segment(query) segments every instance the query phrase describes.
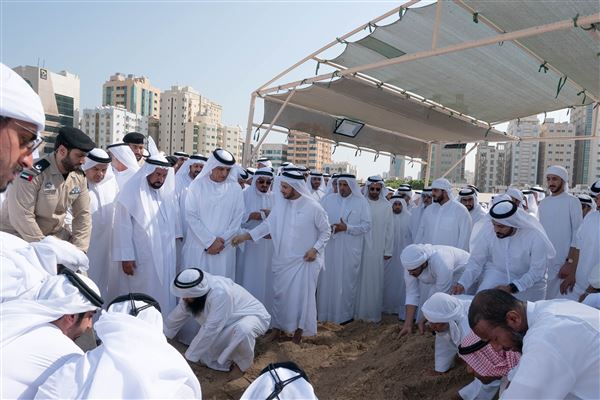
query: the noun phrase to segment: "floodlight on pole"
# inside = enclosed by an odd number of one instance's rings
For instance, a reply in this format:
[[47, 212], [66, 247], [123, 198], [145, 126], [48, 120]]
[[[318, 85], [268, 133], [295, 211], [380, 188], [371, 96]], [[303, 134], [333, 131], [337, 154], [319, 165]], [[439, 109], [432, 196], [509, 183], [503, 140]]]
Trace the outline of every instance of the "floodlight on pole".
[[353, 138], [357, 136], [357, 135], [364, 126], [364, 123], [344, 118], [336, 120], [336, 126], [333, 133]]

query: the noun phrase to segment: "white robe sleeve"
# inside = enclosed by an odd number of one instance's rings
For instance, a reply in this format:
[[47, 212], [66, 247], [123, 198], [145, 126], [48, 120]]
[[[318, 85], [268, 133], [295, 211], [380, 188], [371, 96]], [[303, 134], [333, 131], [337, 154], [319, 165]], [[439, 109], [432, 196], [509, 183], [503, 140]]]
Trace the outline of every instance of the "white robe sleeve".
[[577, 247], [577, 233], [583, 221], [583, 217], [579, 200], [575, 198], [575, 201], [571, 201], [569, 205], [569, 209], [571, 225], [571, 242], [570, 247]]
[[425, 243], [423, 241], [425, 233], [425, 229], [427, 217], [427, 211], [429, 207], [424, 210], [418, 225], [416, 228], [416, 232], [414, 235], [414, 239], [413, 243], [417, 244], [421, 243]]
[[253, 241], [255, 242], [259, 240], [270, 233], [270, 227], [268, 221], [268, 217], [266, 220], [258, 225], [253, 229], [248, 232], [250, 235]]
[[405, 305], [413, 305], [418, 307], [420, 304], [420, 291], [418, 279], [409, 274], [405, 268], [404, 272], [404, 276], [406, 292], [406, 296]]
[[184, 325], [188, 319], [192, 315], [186, 310], [184, 300], [180, 299], [177, 305], [169, 314], [167, 318], [164, 322], [164, 333], [167, 338], [172, 339], [179, 331]]
[[367, 202], [363, 201], [362, 206], [360, 211], [361, 215], [360, 221], [358, 225], [347, 225], [347, 233], [350, 235], [357, 236], [362, 235], [368, 233], [371, 229], [372, 222], [370, 213], [368, 208], [369, 206]]
[[467, 290], [475, 283], [480, 276], [483, 270], [485, 264], [491, 256], [490, 247], [490, 240], [477, 240], [477, 246], [472, 249], [471, 250], [468, 262], [458, 282], [461, 285]]
[[319, 254], [322, 254], [324, 249], [325, 245], [329, 239], [331, 234], [331, 230], [330, 225], [327, 214], [322, 207], [318, 207], [315, 213], [314, 220], [315, 227], [318, 232], [318, 236], [317, 240], [313, 246], [314, 250], [315, 248]]
[[116, 202], [115, 211], [112, 240], [112, 261], [116, 262], [125, 261], [131, 261], [136, 259], [135, 254], [135, 250], [133, 240], [133, 219], [122, 204]]
[[193, 362], [197, 362], [202, 359], [203, 355], [208, 353], [211, 348], [223, 329], [226, 325], [233, 311], [233, 299], [225, 293], [221, 294], [219, 289], [214, 289], [212, 298], [207, 298], [207, 303], [203, 312], [208, 314], [204, 324], [203, 322], [197, 334], [193, 339], [185, 353], [186, 358]]
[[235, 208], [232, 214], [231, 220], [224, 234], [224, 238], [226, 241], [229, 240], [241, 230], [241, 226], [244, 221], [245, 211], [243, 196], [243, 192], [238, 192], [238, 198], [234, 206]]
[[547, 255], [547, 249], [542, 239], [538, 237], [532, 237], [530, 256], [530, 268], [525, 274], [518, 279], [512, 282], [516, 285], [520, 292], [530, 288], [536, 283], [543, 279], [547, 271], [547, 266], [548, 262]]
[[185, 203], [185, 217], [188, 223], [188, 227], [206, 249], [211, 246], [216, 239], [216, 236], [206, 227], [201, 218], [200, 211], [196, 205], [199, 202], [195, 200], [195, 194], [192, 190], [188, 190]]
[[471, 233], [472, 228], [472, 224], [471, 217], [468, 211], [464, 207], [460, 214], [457, 222], [459, 225], [459, 236], [457, 244], [457, 247], [462, 249], [469, 252], [469, 244]]
[[430, 290], [430, 296], [438, 292], [449, 293], [453, 283], [453, 266], [449, 264], [451, 260], [447, 260], [439, 255], [435, 255], [430, 258], [430, 267], [435, 275], [435, 282], [432, 286]]
[[390, 257], [393, 255], [394, 245], [394, 239], [395, 241], [394, 235], [393, 212], [391, 207], [389, 207], [389, 214], [387, 219], [386, 217], [386, 225], [384, 255]]

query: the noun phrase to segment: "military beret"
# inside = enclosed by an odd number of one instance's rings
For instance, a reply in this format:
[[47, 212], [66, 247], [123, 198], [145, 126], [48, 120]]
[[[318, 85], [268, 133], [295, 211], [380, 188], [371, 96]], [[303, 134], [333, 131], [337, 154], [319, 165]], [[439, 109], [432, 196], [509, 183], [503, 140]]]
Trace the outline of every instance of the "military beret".
[[145, 137], [143, 134], [136, 132], [129, 132], [123, 137], [123, 141], [124, 143], [133, 144], [144, 144]]
[[68, 149], [75, 148], [85, 152], [88, 152], [95, 148], [96, 146], [95, 142], [87, 135], [79, 129], [71, 127], [62, 127], [59, 131], [56, 140], [56, 148], [60, 145], [65, 145]]

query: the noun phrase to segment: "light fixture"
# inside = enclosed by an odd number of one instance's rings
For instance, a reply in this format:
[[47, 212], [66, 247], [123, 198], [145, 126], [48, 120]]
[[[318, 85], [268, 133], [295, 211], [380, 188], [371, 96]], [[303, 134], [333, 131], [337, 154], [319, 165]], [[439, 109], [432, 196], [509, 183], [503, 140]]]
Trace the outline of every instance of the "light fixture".
[[344, 118], [336, 120], [336, 125], [334, 133], [337, 134], [353, 138], [356, 137], [360, 130], [364, 127], [364, 123], [359, 122]]

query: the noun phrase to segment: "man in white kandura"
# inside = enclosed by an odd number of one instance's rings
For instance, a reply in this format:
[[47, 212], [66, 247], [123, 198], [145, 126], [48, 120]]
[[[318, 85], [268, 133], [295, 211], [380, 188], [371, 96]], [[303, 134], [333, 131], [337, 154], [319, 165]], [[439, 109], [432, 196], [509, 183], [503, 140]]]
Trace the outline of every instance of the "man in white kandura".
[[256, 337], [264, 334], [269, 327], [270, 317], [264, 306], [242, 287], [227, 278], [210, 274], [196, 268], [188, 268], [179, 273], [171, 284], [171, 290], [174, 296], [180, 298], [178, 305], [169, 315], [164, 324], [165, 335], [169, 338], [173, 338], [189, 318], [194, 318], [201, 326], [185, 353], [186, 359], [193, 362], [200, 362], [210, 368], [221, 371], [229, 371], [236, 366], [242, 371], [246, 371], [253, 364], [255, 341]]
[[496, 350], [500, 349], [517, 351], [522, 353], [518, 366], [509, 386], [502, 394], [502, 400], [519, 399], [596, 399], [600, 398], [600, 333], [600, 310], [572, 301], [560, 300], [529, 302], [519, 300], [503, 290], [490, 289], [478, 293], [472, 301], [469, 311], [469, 323], [474, 333], [484, 341], [488, 341]]
[[356, 296], [358, 288], [363, 242], [370, 239], [371, 233], [371, 217], [368, 203], [361, 193], [354, 175], [346, 174], [337, 175], [338, 192], [324, 198], [322, 204], [328, 216], [332, 233], [325, 249], [325, 269], [320, 273], [317, 294], [317, 316], [320, 321], [330, 321], [336, 323], [343, 323], [352, 319], [354, 313]]
[[238, 244], [251, 239], [256, 241], [268, 234], [273, 238], [274, 254], [272, 262], [273, 278], [273, 295], [272, 314], [273, 338], [278, 338], [282, 331], [294, 333], [293, 341], [300, 344], [302, 336], [316, 336], [317, 326], [316, 289], [318, 276], [324, 264], [323, 250], [330, 236], [330, 227], [325, 210], [314, 199], [309, 192], [302, 173], [295, 171], [284, 171], [275, 181], [274, 207], [266, 220], [251, 231], [234, 238], [233, 243]]
[[120, 267], [112, 262], [111, 253], [111, 239], [112, 235], [115, 200], [119, 191], [119, 187], [115, 178], [110, 163], [113, 158], [100, 148], [96, 148], [89, 152], [82, 167], [87, 179], [90, 198], [90, 211], [92, 218], [92, 230], [87, 255], [90, 261], [90, 267], [87, 274], [99, 287], [103, 298], [114, 298], [118, 293], [117, 268]]
[[140, 169], [137, 159], [129, 145], [125, 143], [117, 143], [107, 146], [107, 152], [113, 157], [111, 162], [114, 175], [120, 189], [122, 189], [130, 178]]
[[421, 224], [423, 214], [426, 208], [430, 206], [433, 202], [432, 197], [432, 188], [424, 188], [421, 193], [418, 206], [414, 207], [411, 211], [411, 218], [410, 222], [411, 230], [411, 234], [413, 242], [418, 232], [419, 228]]
[[478, 291], [491, 288], [499, 288], [513, 294], [520, 299], [531, 301], [537, 301], [545, 298], [546, 288], [546, 276], [548, 260], [555, 256], [555, 251], [542, 226], [535, 218], [509, 200], [501, 200], [491, 208], [489, 215], [492, 219], [493, 229], [482, 229], [476, 245], [471, 251], [468, 264], [458, 283], [453, 289], [453, 294], [462, 294], [479, 280]]
[[[401, 259], [404, 270], [404, 277], [406, 289], [405, 305], [406, 309], [406, 318], [400, 336], [411, 333], [414, 327], [413, 322], [418, 308], [422, 307], [423, 303], [436, 292], [450, 293], [453, 285], [461, 274], [469, 258], [469, 253], [461, 249], [449, 246], [422, 244], [413, 244], [406, 247], [401, 254]], [[425, 320], [419, 317], [418, 325], [419, 331], [423, 334]], [[436, 365], [436, 371], [445, 372], [449, 367], [445, 368]]]
[[465, 207], [453, 200], [452, 187], [447, 179], [440, 178], [433, 181], [432, 186], [432, 194], [433, 204], [424, 211], [420, 226], [413, 243], [425, 243], [437, 245], [446, 245], [456, 247], [468, 251], [472, 225], [470, 214]]
[[573, 290], [576, 278], [575, 273], [577, 267], [576, 252], [576, 235], [583, 218], [579, 200], [569, 193], [569, 186], [568, 172], [563, 166], [551, 166], [546, 170], [545, 175], [550, 195], [544, 198], [539, 205], [539, 220], [556, 251], [555, 255], [548, 263], [548, 275], [546, 299], [552, 299], [562, 297], [577, 301], [578, 295]]
[[467, 208], [471, 217], [473, 227], [478, 221], [487, 214], [483, 209], [479, 203], [478, 198], [477, 191], [473, 188], [469, 187], [465, 187], [460, 190], [458, 195], [460, 203]]
[[405, 320], [405, 293], [404, 270], [401, 260], [401, 254], [404, 249], [413, 242], [410, 229], [411, 211], [404, 197], [397, 195], [392, 195], [390, 202], [393, 212], [394, 240], [394, 248], [392, 258], [384, 262], [384, 290], [383, 313], [398, 314], [399, 319]]
[[[271, 309], [272, 287], [272, 275], [271, 262], [273, 255], [273, 243], [270, 237], [257, 239], [259, 241], [245, 243], [239, 250], [236, 269], [238, 283], [251, 293], [255, 297], [269, 310]], [[273, 204], [273, 193], [271, 189], [273, 174], [270, 168], [266, 167], [256, 170], [251, 186], [243, 192], [245, 209], [242, 228], [248, 231], [253, 229], [265, 220], [271, 211]]]
[[89, 278], [66, 270], [64, 274], [49, 277], [42, 286], [35, 300], [13, 300], [0, 305], [0, 358], [5, 363], [0, 378], [0, 392], [2, 398], [23, 399], [30, 399], [34, 397], [39, 386], [49, 376], [71, 358], [83, 355], [82, 351], [73, 341], [91, 328], [93, 315], [103, 304], [99, 289]]
[[147, 158], [143, 166], [126, 184], [121, 190], [116, 200], [112, 250], [113, 261], [121, 262], [122, 268], [117, 273], [121, 293], [137, 292], [149, 294], [158, 300], [165, 316], [175, 307], [175, 299], [169, 292], [167, 285], [175, 275], [176, 249], [176, 238], [181, 236], [179, 211], [175, 196], [175, 182], [173, 169], [164, 156], [154, 155]]
[[310, 192], [316, 201], [321, 201], [321, 200], [325, 194], [326, 187], [322, 173], [317, 171], [311, 171], [307, 180], [307, 185]]
[[367, 179], [366, 192], [371, 214], [371, 240], [364, 241], [363, 248], [358, 294], [356, 301], [355, 318], [371, 322], [380, 322], [383, 305], [384, 262], [392, 257], [394, 239], [393, 210], [386, 198], [387, 190], [383, 184], [383, 179], [379, 176], [372, 176]]
[[184, 211], [185, 209], [185, 203], [188, 190], [191, 184], [194, 180], [201, 172], [208, 158], [200, 154], [195, 154], [186, 159], [175, 175], [176, 183], [176, 190], [179, 207], [181, 211], [182, 223], [182, 228], [185, 235], [187, 229], [187, 225]]
[[38, 389], [36, 399], [89, 399], [106, 398], [139, 399], [146, 398], [201, 399], [201, 389], [197, 378], [181, 354], [168, 343], [163, 333], [163, 321], [158, 302], [151, 297], [140, 293], [132, 293], [115, 298], [93, 326], [103, 344], [82, 356], [71, 359], [49, 377]]
[[184, 266], [202, 265], [206, 272], [235, 279], [236, 250], [231, 244], [231, 239], [239, 232], [244, 213], [244, 202], [242, 190], [237, 180], [238, 174], [234, 156], [228, 151], [218, 148], [212, 153], [202, 171], [190, 185], [186, 200], [185, 215], [188, 225], [183, 248], [183, 262]]

